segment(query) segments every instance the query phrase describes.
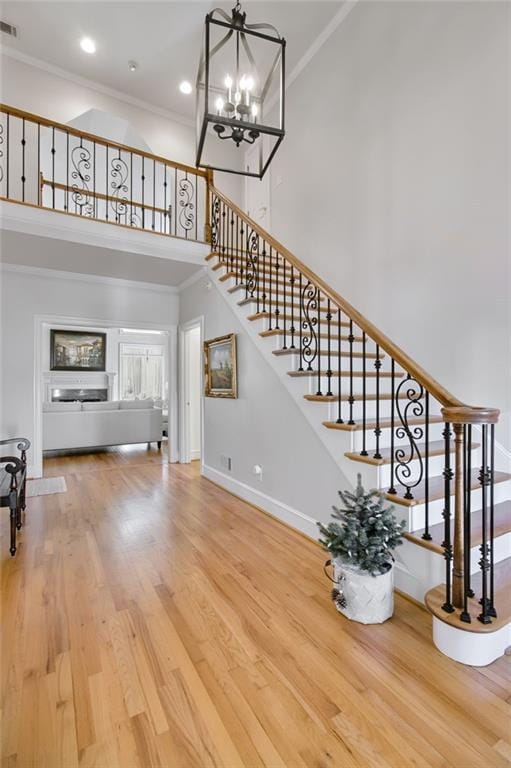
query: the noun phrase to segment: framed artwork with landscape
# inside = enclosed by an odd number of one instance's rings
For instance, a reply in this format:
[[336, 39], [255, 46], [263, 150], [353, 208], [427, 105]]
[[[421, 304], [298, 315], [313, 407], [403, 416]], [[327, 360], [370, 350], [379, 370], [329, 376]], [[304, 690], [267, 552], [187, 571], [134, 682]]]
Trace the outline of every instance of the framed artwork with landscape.
[[237, 398], [237, 376], [236, 353], [236, 335], [233, 333], [204, 342], [205, 370], [205, 395], [209, 397], [232, 398]]
[[52, 329], [50, 333], [50, 370], [57, 371], [105, 371], [106, 357], [106, 334], [101, 332], [89, 331], [60, 330]]

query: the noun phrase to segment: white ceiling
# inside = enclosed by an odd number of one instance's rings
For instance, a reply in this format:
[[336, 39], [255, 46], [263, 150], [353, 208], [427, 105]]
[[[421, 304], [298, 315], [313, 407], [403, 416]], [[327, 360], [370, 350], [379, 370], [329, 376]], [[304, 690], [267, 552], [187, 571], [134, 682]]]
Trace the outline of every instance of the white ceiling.
[[[204, 17], [209, 10], [219, 6], [229, 11], [235, 2], [204, 2], [200, 0], [171, 0], [167, 2], [141, 2], [129, 0], [122, 2], [97, 1], [31, 2], [17, 1], [2, 2], [1, 19], [17, 26], [19, 35], [17, 39], [3, 35], [1, 42], [13, 49], [84, 78], [95, 81], [165, 110], [190, 118], [194, 115], [195, 102], [193, 94], [185, 97], [177, 88], [184, 78], [194, 84], [200, 54]], [[245, 0], [243, 6], [249, 23], [267, 22], [273, 24], [287, 40], [287, 69], [289, 73], [342, 5], [342, 0]], [[95, 39], [97, 50], [92, 56], [82, 52], [78, 42], [84, 35]], [[140, 67], [133, 73], [128, 70], [128, 60], [136, 60]]]
[[0, 243], [3, 263], [53, 269], [74, 273], [96, 275], [130, 280], [167, 286], [177, 286], [200, 269], [200, 265], [99, 247], [34, 235], [2, 230], [0, 234]]

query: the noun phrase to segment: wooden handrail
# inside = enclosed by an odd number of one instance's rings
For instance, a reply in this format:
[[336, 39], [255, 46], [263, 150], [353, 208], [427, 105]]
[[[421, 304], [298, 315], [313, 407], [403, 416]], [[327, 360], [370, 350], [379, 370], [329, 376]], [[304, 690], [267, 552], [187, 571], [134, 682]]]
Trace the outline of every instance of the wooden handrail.
[[485, 409], [469, 406], [456, 398], [383, 333], [348, 302], [302, 262], [291, 252], [261, 227], [226, 196], [211, 184], [211, 192], [223, 201], [237, 215], [246, 222], [273, 248], [291, 264], [339, 308], [362, 330], [377, 344], [421, 384], [432, 395], [445, 407], [460, 409], [459, 413], [470, 411], [492, 413], [492, 419], [498, 420], [499, 412], [495, 409]]
[[128, 152], [163, 164], [207, 179], [207, 170], [170, 160], [166, 158], [104, 138], [91, 133], [85, 132], [65, 124], [59, 123], [29, 112], [0, 103], [0, 112], [44, 126], [60, 130], [70, 135], [96, 143], [106, 147], [113, 148]]

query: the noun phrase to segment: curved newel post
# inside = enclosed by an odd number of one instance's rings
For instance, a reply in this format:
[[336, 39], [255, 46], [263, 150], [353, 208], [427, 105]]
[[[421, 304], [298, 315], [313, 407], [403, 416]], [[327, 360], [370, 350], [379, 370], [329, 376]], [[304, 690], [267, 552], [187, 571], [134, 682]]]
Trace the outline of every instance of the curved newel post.
[[[451, 603], [454, 608], [461, 609], [460, 619], [470, 624], [471, 618], [468, 608], [468, 599], [474, 596], [471, 586], [470, 568], [472, 492], [476, 487], [471, 469], [472, 425], [480, 425], [482, 434], [481, 467], [475, 479], [480, 486], [481, 502], [482, 539], [480, 548], [481, 592], [480, 601], [481, 613], [477, 618], [483, 623], [491, 623], [491, 617], [496, 615], [493, 599], [493, 531], [494, 509], [493, 496], [494, 474], [494, 424], [498, 423], [499, 412], [496, 408], [442, 407], [444, 422], [452, 425], [454, 436], [454, 484], [454, 522], [452, 539], [450, 535], [451, 521], [446, 519], [446, 533], [444, 545], [448, 555], [452, 554], [452, 601], [447, 598], [446, 603]], [[450, 500], [445, 498], [445, 509], [450, 510]], [[490, 446], [488, 446], [488, 428], [490, 424]], [[448, 576], [447, 587], [448, 594], [450, 585]]]

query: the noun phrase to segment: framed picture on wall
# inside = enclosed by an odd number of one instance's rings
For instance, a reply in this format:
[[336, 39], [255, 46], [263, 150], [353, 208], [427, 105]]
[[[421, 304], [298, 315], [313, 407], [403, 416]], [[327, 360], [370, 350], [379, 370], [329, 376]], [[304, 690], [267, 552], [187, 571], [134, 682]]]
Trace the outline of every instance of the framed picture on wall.
[[50, 370], [59, 371], [106, 371], [106, 333], [68, 330], [58, 330], [52, 329], [50, 333]]
[[204, 363], [205, 393], [206, 397], [237, 398], [237, 374], [236, 351], [236, 335], [233, 333], [210, 340], [204, 342]]

